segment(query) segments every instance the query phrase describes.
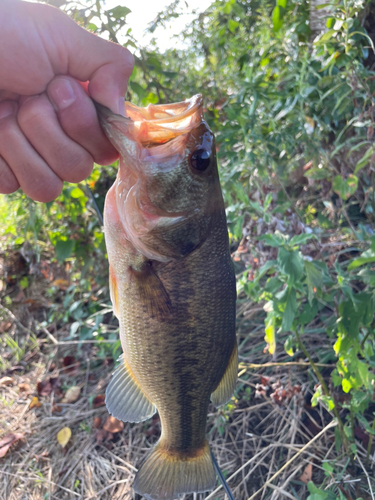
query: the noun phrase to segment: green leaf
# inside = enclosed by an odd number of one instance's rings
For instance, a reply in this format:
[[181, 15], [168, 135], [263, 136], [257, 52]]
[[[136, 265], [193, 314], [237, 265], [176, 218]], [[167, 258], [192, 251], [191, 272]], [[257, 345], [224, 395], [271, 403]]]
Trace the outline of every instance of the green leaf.
[[300, 252], [297, 250], [290, 251], [282, 247], [279, 250], [278, 257], [277, 259], [281, 273], [285, 274], [288, 278], [288, 285], [292, 285], [301, 278], [304, 270], [304, 261]]
[[233, 33], [234, 33], [236, 29], [239, 25], [239, 22], [236, 21], [232, 19], [229, 19], [228, 23], [228, 27], [232, 34]]
[[323, 276], [321, 271], [315, 267], [314, 263], [305, 260], [304, 262], [306, 275], [306, 279], [308, 288], [308, 299], [311, 306], [314, 296], [314, 289], [316, 289], [315, 291], [320, 288], [323, 280]]
[[344, 378], [342, 381], [342, 388], [345, 393], [348, 393], [352, 387], [352, 385], [350, 381], [348, 379]]
[[290, 356], [293, 356], [294, 354], [293, 346], [294, 344], [294, 339], [293, 335], [289, 335], [286, 340], [284, 344], [284, 349], [286, 353]]
[[275, 318], [274, 314], [270, 313], [267, 317], [265, 321], [265, 336], [264, 338], [269, 347], [268, 348], [269, 353], [272, 355], [275, 353], [276, 347], [275, 326]]
[[298, 317], [298, 322], [302, 325], [306, 325], [310, 323], [315, 317], [317, 315], [318, 309], [318, 302], [314, 299], [312, 303], [312, 305], [308, 302], [305, 303], [303, 307], [302, 312]]
[[316, 487], [312, 481], [310, 481], [307, 486], [309, 492], [311, 493], [307, 499], [308, 500], [325, 500], [329, 497], [329, 493], [326, 492]]
[[83, 191], [80, 188], [76, 187], [71, 191], [71, 197], [76, 199], [81, 197], [84, 196], [85, 196]]
[[61, 239], [56, 241], [55, 246], [56, 255], [59, 262], [61, 263], [72, 255], [75, 245], [75, 240], [70, 239], [66, 240]]
[[129, 84], [131, 89], [135, 92], [137, 96], [141, 99], [143, 98], [146, 92], [146, 89], [145, 89], [138, 83], [134, 81], [130, 81]]
[[316, 237], [314, 234], [302, 233], [302, 234], [294, 236], [290, 241], [290, 245], [294, 246], [306, 244], [305, 243], [308, 241], [312, 239], [316, 239]]
[[260, 241], [264, 241], [266, 245], [273, 247], [278, 247], [282, 246], [285, 242], [285, 239], [280, 236], [282, 235], [272, 234], [267, 234], [263, 235], [258, 238]]
[[358, 185], [358, 178], [354, 175], [350, 174], [345, 181], [342, 176], [338, 175], [334, 177], [332, 186], [334, 191], [342, 198], [340, 199], [346, 200], [356, 192]]
[[365, 264], [375, 262], [375, 256], [372, 256], [368, 257], [360, 257], [354, 260], [348, 265], [348, 269], [349, 271], [357, 268]]
[[311, 406], [313, 407], [317, 406], [318, 402], [322, 395], [323, 394], [321, 385], [319, 385], [315, 391], [311, 399]]
[[20, 286], [22, 289], [26, 289], [29, 285], [29, 281], [27, 277], [28, 276], [24, 276], [20, 281]]
[[357, 163], [355, 167], [354, 174], [357, 174], [358, 170], [359, 171], [366, 166], [374, 153], [374, 149], [373, 146], [370, 146], [362, 157]]
[[107, 12], [111, 15], [110, 16], [115, 18], [116, 19], [120, 19], [127, 16], [131, 11], [130, 9], [124, 6], [119, 5], [111, 9], [110, 8]]
[[288, 288], [287, 298], [284, 311], [282, 317], [281, 331], [284, 332], [290, 331], [291, 326], [293, 322], [296, 313], [297, 305], [296, 296], [296, 292], [294, 288]]
[[281, 28], [283, 24], [282, 19], [281, 12], [281, 8], [283, 7], [279, 7], [278, 5], [274, 8], [272, 16], [273, 28], [274, 32], [278, 32]]

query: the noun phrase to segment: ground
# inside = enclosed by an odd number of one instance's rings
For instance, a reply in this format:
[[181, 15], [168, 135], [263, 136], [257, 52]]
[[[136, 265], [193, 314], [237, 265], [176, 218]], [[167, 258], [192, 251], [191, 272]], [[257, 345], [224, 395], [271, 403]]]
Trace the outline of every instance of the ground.
[[[99, 298], [101, 315], [107, 340], [101, 342], [91, 336], [89, 340], [71, 340], [72, 317], [62, 320], [71, 286], [78, 279], [69, 265], [56, 263], [50, 253], [33, 267], [24, 252], [11, 250], [2, 256], [3, 275], [0, 317], [1, 358], [0, 371], [0, 500], [84, 499], [133, 499], [132, 484], [137, 469], [148, 451], [158, 438], [160, 430], [158, 417], [140, 424], [121, 423], [110, 419], [104, 403], [104, 393], [117, 359], [117, 324], [112, 315], [108, 297], [98, 289], [91, 291], [90, 301]], [[371, 463], [364, 467], [368, 438], [357, 432], [358, 459], [354, 462], [335, 447], [335, 422], [323, 405], [311, 407], [311, 398], [316, 380], [310, 364], [302, 354], [291, 362], [281, 347], [272, 357], [267, 351], [264, 336], [264, 312], [262, 303], [255, 304], [244, 296], [239, 296], [237, 312], [237, 326], [240, 363], [237, 390], [231, 402], [219, 410], [210, 407], [207, 428], [209, 443], [236, 500], [270, 499], [341, 498], [373, 499], [368, 471], [375, 468], [374, 454], [370, 455]], [[306, 488], [309, 481], [328, 488], [334, 484], [334, 496], [315, 496]], [[219, 481], [216, 490], [201, 497], [216, 499], [225, 497]], [[333, 360], [318, 364], [320, 370], [329, 374], [334, 366]], [[45, 323], [52, 303], [58, 304], [54, 321]], [[313, 333], [304, 340], [311, 348], [319, 340]], [[241, 259], [246, 260], [246, 250], [240, 248]], [[85, 323], [96, 326], [91, 316]]]

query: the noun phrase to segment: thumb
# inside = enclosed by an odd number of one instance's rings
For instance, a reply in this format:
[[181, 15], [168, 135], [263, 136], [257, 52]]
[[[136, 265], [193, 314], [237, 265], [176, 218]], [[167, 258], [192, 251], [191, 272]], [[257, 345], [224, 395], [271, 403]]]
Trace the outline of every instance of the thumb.
[[[123, 104], [129, 78], [134, 66], [134, 57], [127, 49], [118, 44], [104, 40], [80, 27], [66, 15], [57, 9], [39, 5], [48, 11], [52, 18], [49, 24], [54, 43], [44, 48], [48, 52], [58, 50], [57, 54], [50, 54], [50, 61], [62, 61], [66, 71], [59, 69], [58, 73], [68, 74], [80, 81], [89, 81], [88, 91], [91, 97], [101, 104], [108, 107], [114, 112], [123, 114], [124, 110]], [[66, 51], [61, 58], [61, 50]]]

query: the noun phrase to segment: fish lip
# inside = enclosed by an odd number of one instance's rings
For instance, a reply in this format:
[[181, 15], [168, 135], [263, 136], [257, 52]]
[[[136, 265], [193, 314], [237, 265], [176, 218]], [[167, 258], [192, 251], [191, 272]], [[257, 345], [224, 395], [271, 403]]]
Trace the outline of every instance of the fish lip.
[[169, 142], [179, 136], [187, 134], [199, 125], [203, 120], [203, 98], [201, 94], [197, 94], [189, 99], [178, 103], [168, 104], [150, 104], [145, 108], [140, 107], [128, 102], [124, 103], [125, 116], [116, 114], [101, 104], [94, 102], [101, 124], [106, 130], [111, 141], [111, 132], [110, 128], [117, 129], [119, 133], [125, 135], [131, 140], [137, 143], [142, 148], [151, 148], [155, 146], [159, 146]]

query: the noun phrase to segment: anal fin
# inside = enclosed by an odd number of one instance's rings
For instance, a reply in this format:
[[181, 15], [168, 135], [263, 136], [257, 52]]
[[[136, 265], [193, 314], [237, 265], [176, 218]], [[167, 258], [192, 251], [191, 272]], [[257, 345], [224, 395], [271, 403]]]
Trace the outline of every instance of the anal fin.
[[124, 360], [124, 355], [120, 355], [120, 364], [116, 369], [107, 388], [105, 402], [109, 413], [118, 419], [127, 422], [140, 422], [153, 416], [156, 411], [156, 407], [147, 397], [143, 392], [137, 381]]
[[225, 372], [218, 386], [215, 390], [211, 395], [211, 400], [215, 407], [218, 407], [228, 402], [231, 398], [233, 394], [236, 385], [238, 372], [238, 352], [237, 343], [236, 341], [230, 358]]

